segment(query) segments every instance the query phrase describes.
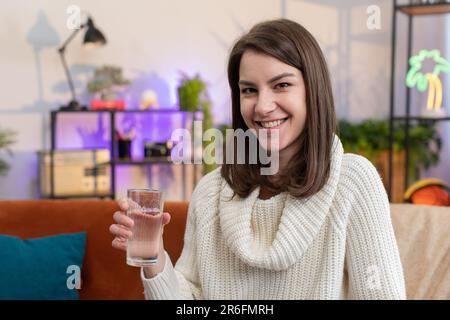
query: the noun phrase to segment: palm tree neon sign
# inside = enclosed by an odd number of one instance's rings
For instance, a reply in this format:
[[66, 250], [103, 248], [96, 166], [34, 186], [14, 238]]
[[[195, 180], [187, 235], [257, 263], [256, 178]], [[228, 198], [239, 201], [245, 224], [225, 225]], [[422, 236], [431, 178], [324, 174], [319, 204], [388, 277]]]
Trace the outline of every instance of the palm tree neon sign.
[[[427, 109], [431, 111], [434, 107], [437, 110], [442, 107], [442, 98], [443, 96], [442, 83], [439, 76], [441, 72], [450, 72], [450, 63], [441, 56], [439, 50], [421, 50], [417, 56], [412, 56], [409, 60], [410, 68], [407, 74], [406, 81], [406, 85], [410, 88], [416, 87], [418, 91], [423, 92], [428, 89]], [[424, 60], [428, 58], [433, 59], [435, 66], [432, 73], [425, 73], [421, 72]]]

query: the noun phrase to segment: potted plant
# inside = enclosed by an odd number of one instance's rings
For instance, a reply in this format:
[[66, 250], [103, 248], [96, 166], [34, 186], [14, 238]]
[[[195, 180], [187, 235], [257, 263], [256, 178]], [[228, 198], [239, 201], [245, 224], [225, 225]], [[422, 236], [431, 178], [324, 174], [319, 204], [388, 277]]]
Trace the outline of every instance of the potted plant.
[[206, 92], [206, 84], [201, 78], [199, 74], [192, 78], [190, 78], [186, 73], [181, 73], [182, 77], [179, 87], [177, 89], [179, 99], [180, 111], [197, 112], [200, 106], [200, 101], [202, 97]]
[[[122, 72], [122, 68], [110, 65], [105, 65], [95, 70], [94, 76], [88, 83], [87, 88], [90, 93], [99, 95], [99, 97], [91, 102], [92, 107], [96, 108], [97, 104], [100, 109], [102, 105], [103, 106], [110, 106], [113, 108], [118, 108], [123, 109], [123, 101], [118, 102], [117, 98], [119, 90], [125, 86], [131, 83], [131, 82], [123, 77]], [[100, 102], [117, 102], [116, 104], [112, 103], [106, 104]]]
[[[212, 104], [207, 89], [207, 84], [198, 74], [193, 77], [190, 77], [182, 72], [182, 76], [180, 84], [177, 89], [179, 101], [180, 110], [195, 113], [201, 110], [202, 116], [202, 124], [203, 132], [213, 127], [213, 122], [211, 108], [212, 110]], [[205, 174], [215, 169], [216, 165], [213, 164], [209, 165], [205, 163], [203, 166], [204, 175]], [[203, 150], [212, 142], [203, 142]]]
[[[15, 141], [16, 134], [14, 131], [8, 130], [0, 130], [0, 153], [4, 151], [5, 152], [11, 156], [12, 156], [12, 152], [9, 148]], [[0, 158], [0, 175], [3, 176], [7, 173], [10, 167], [10, 166], [5, 160]]]
[[[339, 120], [339, 135], [345, 151], [352, 153], [360, 154], [368, 158], [378, 169], [385, 185], [385, 187], [388, 179], [389, 143], [389, 120], [368, 120], [357, 123], [351, 123], [345, 120]], [[408, 180], [412, 182], [420, 179], [420, 168], [427, 169], [439, 162], [439, 156], [442, 145], [440, 136], [432, 122], [423, 122], [416, 124], [411, 124], [409, 131], [409, 157]], [[395, 122], [393, 140], [394, 178], [397, 187], [393, 194], [393, 198], [397, 201], [403, 200], [404, 185], [405, 147], [404, 143], [405, 133], [405, 126], [403, 123]]]

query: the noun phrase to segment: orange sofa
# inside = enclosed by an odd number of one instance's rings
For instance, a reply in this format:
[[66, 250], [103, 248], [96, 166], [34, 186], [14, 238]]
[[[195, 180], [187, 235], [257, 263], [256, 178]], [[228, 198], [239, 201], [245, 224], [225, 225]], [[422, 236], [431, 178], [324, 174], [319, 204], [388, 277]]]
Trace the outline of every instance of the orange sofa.
[[[139, 275], [139, 268], [127, 266], [125, 262], [125, 253], [111, 248], [112, 236], [109, 232], [109, 226], [113, 222], [112, 215], [118, 208], [114, 201], [89, 200], [32, 200], [18, 201], [0, 201], [0, 233], [25, 238], [32, 238], [64, 233], [87, 231], [87, 245], [85, 258], [82, 270], [82, 287], [79, 293], [81, 299], [144, 299], [143, 290]], [[450, 234], [450, 208], [401, 204], [391, 204], [391, 214], [405, 274], [408, 299], [450, 299]], [[182, 249], [188, 202], [165, 202], [164, 209], [172, 215], [171, 223], [164, 228], [164, 245], [174, 263], [179, 258]]]
[[[109, 226], [113, 223], [112, 216], [115, 211], [119, 209], [115, 201], [87, 200], [32, 200], [28, 201], [0, 201], [0, 234], [18, 236], [24, 239], [40, 237], [63, 233], [71, 233], [83, 231], [87, 231], [87, 239], [86, 252], [81, 274], [82, 282], [79, 294], [81, 299], [144, 299], [143, 289], [139, 274], [139, 268], [127, 266], [125, 262], [125, 252], [120, 251], [112, 248], [111, 244], [113, 237], [109, 232]], [[165, 202], [164, 207], [165, 211], [170, 212], [172, 217], [171, 223], [166, 226], [163, 234], [165, 247], [174, 262], [181, 255], [188, 202]]]

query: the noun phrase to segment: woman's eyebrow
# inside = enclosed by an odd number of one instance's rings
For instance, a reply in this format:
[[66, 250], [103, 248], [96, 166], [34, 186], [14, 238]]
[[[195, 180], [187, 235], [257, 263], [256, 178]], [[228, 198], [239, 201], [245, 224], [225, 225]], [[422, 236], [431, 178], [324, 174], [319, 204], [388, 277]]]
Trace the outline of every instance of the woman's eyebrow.
[[[295, 75], [293, 73], [285, 72], [270, 79], [267, 83], [269, 84], [281, 79], [285, 77], [295, 77]], [[241, 85], [255, 85], [253, 82], [245, 80], [240, 80], [238, 84]]]

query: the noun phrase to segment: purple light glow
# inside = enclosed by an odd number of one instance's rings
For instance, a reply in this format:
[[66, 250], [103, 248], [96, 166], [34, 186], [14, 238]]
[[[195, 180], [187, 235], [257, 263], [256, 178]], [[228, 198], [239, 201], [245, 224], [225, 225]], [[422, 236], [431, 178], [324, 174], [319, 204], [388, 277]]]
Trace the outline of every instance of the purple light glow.
[[56, 149], [61, 149], [65, 150], [72, 149], [76, 149], [109, 148], [110, 140], [110, 135], [109, 114], [105, 113], [88, 113], [84, 114], [76, 113], [67, 113], [69, 114], [60, 113], [58, 115], [56, 131]]
[[170, 140], [173, 131], [178, 128], [183, 128], [186, 119], [186, 115], [181, 113], [151, 113], [147, 114], [139, 113], [131, 113], [126, 114], [118, 114], [117, 119], [117, 127], [120, 132], [126, 133], [135, 128], [136, 134], [132, 144], [132, 159], [142, 159], [144, 156], [144, 145], [146, 141], [163, 142]]
[[[172, 133], [175, 129], [182, 128], [191, 129], [192, 115], [184, 113], [158, 113], [154, 112], [144, 113], [135, 112], [137, 113], [116, 113], [116, 129], [122, 134], [128, 134], [134, 127], [135, 135], [132, 144], [132, 159], [137, 160], [143, 159], [144, 155], [144, 143], [148, 140], [156, 142], [164, 142], [170, 140]], [[110, 148], [110, 114], [106, 113], [89, 113], [85, 114], [75, 113], [70, 114], [59, 114], [57, 123], [56, 134], [56, 148], [65, 150], [74, 149]]]

